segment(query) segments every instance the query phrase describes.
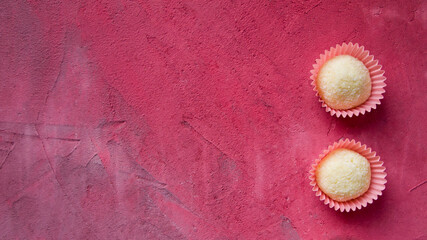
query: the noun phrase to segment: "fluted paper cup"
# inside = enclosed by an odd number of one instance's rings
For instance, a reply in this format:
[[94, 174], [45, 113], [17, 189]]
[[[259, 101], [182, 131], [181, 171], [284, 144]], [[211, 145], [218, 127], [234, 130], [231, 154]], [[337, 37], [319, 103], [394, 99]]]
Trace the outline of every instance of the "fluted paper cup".
[[[312, 165], [309, 174], [310, 184], [313, 188], [312, 189], [324, 204], [336, 210], [349, 212], [350, 210], [354, 211], [370, 204], [380, 196], [381, 196], [387, 182], [386, 177], [385, 168], [382, 161], [380, 161], [380, 157], [375, 154], [377, 153], [366, 146], [354, 140], [344, 139], [346, 140], [341, 139], [341, 140], [331, 145], [325, 150], [319, 156]], [[316, 170], [320, 161], [331, 152], [339, 148], [343, 148], [355, 151], [365, 157], [370, 162], [371, 172], [371, 181], [368, 190], [363, 195], [351, 200], [341, 202], [332, 199], [323, 192], [319, 187], [316, 180]]]
[[[381, 70], [382, 66], [378, 64], [378, 60], [374, 60], [374, 56], [369, 54], [369, 51], [364, 49], [364, 47], [359, 45], [358, 43], [354, 44], [350, 42], [349, 44], [344, 43], [341, 45], [337, 44], [335, 48], [331, 46], [330, 50], [325, 50], [325, 53], [320, 55], [320, 57], [313, 66], [310, 78], [312, 82], [313, 89], [318, 97], [321, 104], [331, 116], [341, 117], [351, 117], [365, 114], [365, 112], [369, 112], [373, 109], [376, 109], [377, 105], [380, 105], [380, 99], [383, 99], [383, 95], [385, 92], [385, 82], [386, 78], [384, 75], [385, 70]], [[349, 55], [354, 57], [363, 62], [370, 74], [371, 82], [371, 95], [364, 103], [354, 108], [346, 110], [341, 110], [330, 108], [320, 96], [316, 84], [318, 74], [322, 66], [329, 60], [340, 55]]]

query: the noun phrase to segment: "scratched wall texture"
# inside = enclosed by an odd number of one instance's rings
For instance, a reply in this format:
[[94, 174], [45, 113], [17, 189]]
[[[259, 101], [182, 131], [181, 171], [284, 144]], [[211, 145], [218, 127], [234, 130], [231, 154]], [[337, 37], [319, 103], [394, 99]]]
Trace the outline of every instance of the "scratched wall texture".
[[[248, 1], [108, 1], [2, 0], [0, 8], [0, 239], [427, 239], [427, 185], [426, 150], [427, 88], [426, 55], [427, 1], [420, 1]], [[322, 51], [336, 44], [350, 41], [365, 45], [384, 67], [388, 78], [385, 99], [377, 110], [364, 116], [351, 119], [338, 119], [330, 116], [321, 107], [313, 93], [309, 78], [311, 66]], [[338, 213], [323, 205], [311, 190], [307, 176], [311, 163], [324, 148], [342, 137], [353, 138], [369, 145], [382, 157], [388, 172], [387, 189], [379, 199], [363, 210], [351, 213]]]

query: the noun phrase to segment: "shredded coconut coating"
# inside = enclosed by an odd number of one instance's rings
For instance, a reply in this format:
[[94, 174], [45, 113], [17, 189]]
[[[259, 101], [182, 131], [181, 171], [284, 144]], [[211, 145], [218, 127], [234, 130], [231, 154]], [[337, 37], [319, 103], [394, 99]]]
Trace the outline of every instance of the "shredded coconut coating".
[[364, 103], [369, 97], [371, 93], [371, 80], [368, 69], [366, 67], [361, 61], [349, 55], [339, 55], [327, 61], [321, 68], [318, 75], [316, 84], [319, 91], [320, 96], [328, 106], [334, 109], [343, 110], [354, 108]]
[[364, 194], [369, 189], [371, 178], [371, 170], [369, 161], [357, 152], [350, 150], [341, 148], [333, 151], [323, 158], [317, 168], [316, 173], [316, 181], [321, 190], [331, 198], [337, 201], [347, 201], [358, 197]]

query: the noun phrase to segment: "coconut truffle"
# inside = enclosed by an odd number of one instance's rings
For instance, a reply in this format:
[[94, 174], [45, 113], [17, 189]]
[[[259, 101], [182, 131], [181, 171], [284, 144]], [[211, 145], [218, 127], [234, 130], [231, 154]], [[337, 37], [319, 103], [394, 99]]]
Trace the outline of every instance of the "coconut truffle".
[[357, 107], [365, 102], [369, 97], [371, 93], [371, 80], [369, 72], [365, 65], [359, 60], [349, 55], [339, 55], [327, 61], [321, 68], [318, 74], [316, 83], [320, 96], [330, 108], [341, 110], [345, 110]]
[[316, 170], [316, 180], [318, 185], [323, 192], [331, 198], [340, 202], [354, 199], [364, 194], [369, 189], [371, 178], [371, 170], [369, 161], [365, 157], [354, 151], [342, 148], [334, 150], [321, 160]]

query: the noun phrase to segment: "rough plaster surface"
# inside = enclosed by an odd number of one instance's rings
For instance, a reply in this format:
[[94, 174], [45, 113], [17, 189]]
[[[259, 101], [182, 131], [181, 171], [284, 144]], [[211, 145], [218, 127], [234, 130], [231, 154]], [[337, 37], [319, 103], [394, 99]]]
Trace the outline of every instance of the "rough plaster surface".
[[[5, 1], [0, 4], [0, 239], [427, 239], [426, 203], [427, 199], [426, 136], [426, 51], [427, 5], [425, 1], [251, 1], [82, 1]], [[364, 45], [383, 65], [388, 79], [385, 98], [379, 108], [364, 116], [350, 119], [338, 119], [326, 113], [314, 95], [309, 80], [311, 66], [322, 51], [336, 44], [351, 41]], [[378, 201], [363, 210], [351, 213], [338, 213], [324, 206], [311, 190], [307, 176], [311, 163], [324, 148], [342, 137], [353, 138], [369, 145], [382, 157], [388, 172], [387, 189]]]

